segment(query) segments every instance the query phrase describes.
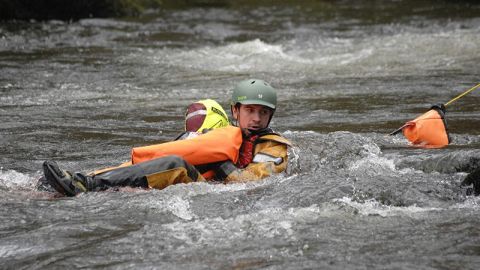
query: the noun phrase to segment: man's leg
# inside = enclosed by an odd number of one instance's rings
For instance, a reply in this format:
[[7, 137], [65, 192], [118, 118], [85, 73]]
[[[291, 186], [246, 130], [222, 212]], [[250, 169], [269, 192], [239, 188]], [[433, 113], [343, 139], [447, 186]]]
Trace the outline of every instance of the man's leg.
[[203, 181], [205, 180], [195, 167], [184, 160], [180, 156], [171, 156], [163, 157], [121, 168], [90, 176], [98, 186], [105, 186], [109, 187], [118, 186], [124, 186], [162, 189], [173, 184], [194, 182], [195, 181]]
[[188, 163], [180, 157], [176, 156], [168, 156], [125, 167], [119, 168], [98, 174], [90, 175], [85, 175], [81, 173], [77, 173], [73, 174], [59, 169], [55, 162], [46, 161], [44, 164], [44, 170], [45, 176], [52, 187], [53, 187], [59, 192], [68, 196], [74, 196], [79, 193], [87, 191], [99, 191], [107, 189], [111, 187], [122, 187], [124, 186], [162, 189], [170, 185], [180, 183], [188, 183], [194, 181], [203, 181], [205, 180], [192, 164]]

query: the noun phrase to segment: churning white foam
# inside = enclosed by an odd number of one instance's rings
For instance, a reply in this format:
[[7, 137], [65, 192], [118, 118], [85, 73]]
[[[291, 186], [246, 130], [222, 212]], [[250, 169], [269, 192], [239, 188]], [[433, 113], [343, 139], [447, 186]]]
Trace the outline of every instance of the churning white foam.
[[480, 55], [480, 48], [476, 44], [480, 43], [480, 29], [461, 29], [457, 28], [441, 29], [420, 29], [402, 26], [398, 26], [395, 34], [359, 35], [352, 37], [326, 37], [321, 34], [313, 35], [307, 40], [284, 40], [277, 43], [269, 43], [259, 39], [242, 42], [235, 42], [214, 46], [209, 45], [188, 50], [172, 48], [136, 52], [132, 58], [144, 58], [144, 61], [159, 66], [175, 67], [183, 69], [194, 69], [202, 71], [213, 71], [258, 73], [265, 72], [278, 74], [292, 73], [318, 77], [327, 76], [361, 76], [403, 74], [416, 74], [434, 69], [459, 68], [473, 55]]
[[391, 206], [386, 205], [382, 204], [374, 199], [367, 200], [364, 202], [360, 202], [354, 201], [348, 197], [344, 197], [340, 199], [334, 199], [333, 202], [348, 206], [353, 208], [357, 210], [360, 214], [368, 216], [380, 216], [384, 217], [401, 215], [406, 216], [412, 216], [418, 213], [433, 211], [439, 211], [443, 209], [438, 208], [428, 207], [424, 208], [414, 205], [405, 207]]
[[373, 144], [365, 144], [361, 147], [364, 148], [361, 150], [363, 158], [355, 161], [349, 166], [349, 170], [353, 171], [366, 172], [373, 174], [385, 174], [385, 171], [391, 172], [396, 170], [395, 166], [394, 161], [381, 156], [381, 150], [377, 145]]
[[17, 188], [33, 187], [36, 183], [36, 179], [30, 175], [21, 173], [14, 170], [3, 170], [3, 168], [0, 168], [0, 187], [3, 187], [9, 190]]

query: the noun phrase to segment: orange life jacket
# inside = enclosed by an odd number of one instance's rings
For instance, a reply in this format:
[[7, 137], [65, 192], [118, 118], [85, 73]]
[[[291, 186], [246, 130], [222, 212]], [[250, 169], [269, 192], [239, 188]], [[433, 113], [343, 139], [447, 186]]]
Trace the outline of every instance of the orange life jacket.
[[413, 120], [406, 123], [402, 128], [403, 134], [413, 145], [432, 146], [441, 147], [449, 144], [450, 140], [446, 123], [444, 109], [444, 105], [434, 105], [429, 111]]
[[233, 162], [237, 162], [240, 147], [242, 143], [242, 133], [240, 128], [232, 126], [214, 129], [207, 133], [191, 139], [175, 141], [141, 147], [132, 148], [131, 160], [132, 164], [136, 164], [145, 161], [170, 155], [177, 155], [181, 157], [186, 161], [193, 165], [199, 165], [212, 163], [229, 160]]
[[[134, 148], [132, 149], [131, 160], [124, 163], [118, 166], [101, 169], [94, 171], [90, 175], [98, 174], [119, 168], [129, 166], [145, 161], [170, 155], [178, 155], [188, 162], [193, 165], [207, 165], [211, 163], [219, 162], [229, 160], [233, 162], [237, 162], [239, 155], [239, 150], [242, 143], [242, 133], [239, 127], [228, 126], [228, 127], [214, 129], [207, 133], [187, 140], [178, 140], [165, 143]], [[215, 175], [214, 171], [205, 166], [198, 166], [202, 167], [201, 174], [206, 179], [212, 179]]]

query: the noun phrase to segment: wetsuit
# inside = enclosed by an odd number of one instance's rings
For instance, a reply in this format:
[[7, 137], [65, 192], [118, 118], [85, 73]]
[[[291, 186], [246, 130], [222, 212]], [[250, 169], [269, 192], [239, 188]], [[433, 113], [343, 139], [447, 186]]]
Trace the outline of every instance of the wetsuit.
[[239, 155], [239, 160], [235, 163], [230, 160], [224, 162], [217, 167], [215, 176], [217, 180], [228, 182], [239, 182], [256, 180], [264, 178], [276, 173], [282, 172], [286, 169], [288, 162], [288, 158], [287, 147], [290, 146], [290, 142], [269, 128], [255, 132], [248, 137], [243, 136], [242, 144]]
[[213, 180], [227, 182], [249, 181], [261, 179], [275, 173], [279, 173], [285, 170], [288, 162], [287, 151], [288, 141], [268, 128], [260, 131], [248, 137], [242, 136], [240, 128], [232, 126], [213, 130], [206, 134], [188, 140], [172, 142], [157, 145], [135, 148], [133, 149], [131, 162], [123, 164], [118, 167], [97, 171], [87, 175], [80, 173], [71, 174], [76, 181], [80, 181], [87, 191], [99, 191], [114, 187], [124, 186], [163, 189], [169, 185], [199, 181]]
[[[275, 173], [279, 173], [285, 170], [288, 162], [287, 147], [290, 143], [286, 139], [275, 133], [270, 129], [265, 129], [249, 137], [242, 137], [242, 143], [237, 154], [230, 156], [234, 157], [238, 156], [238, 159], [230, 159], [205, 163], [201, 161], [187, 161], [180, 155], [170, 155], [141, 162], [129, 166], [118, 168], [104, 172], [89, 175], [94, 181], [94, 185], [86, 189], [101, 190], [109, 187], [118, 186], [126, 186], [162, 189], [172, 184], [211, 180], [229, 182], [248, 181], [261, 179], [269, 176]], [[241, 161], [244, 156], [251, 156], [251, 160]], [[252, 143], [252, 147], [244, 147]], [[199, 145], [197, 149], [203, 147]]]

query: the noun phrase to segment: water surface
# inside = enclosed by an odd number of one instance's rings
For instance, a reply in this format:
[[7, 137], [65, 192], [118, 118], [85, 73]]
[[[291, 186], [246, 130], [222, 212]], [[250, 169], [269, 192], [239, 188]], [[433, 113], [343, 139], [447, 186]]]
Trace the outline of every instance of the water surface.
[[[255, 5], [156, 11], [135, 19], [85, 19], [74, 22], [3, 22], [0, 26], [0, 224], [0, 257], [4, 268], [15, 269], [58, 268], [167, 269], [476, 269], [480, 261], [480, 210], [478, 198], [467, 196], [459, 184], [468, 171], [480, 165], [480, 92], [474, 92], [447, 107], [447, 117], [453, 144], [441, 149], [412, 148], [402, 136], [385, 135], [427, 110], [431, 104], [444, 103], [479, 82], [480, 40], [480, 6], [470, 3], [394, 1], [386, 3], [335, 1], [335, 4], [320, 2], [304, 4]], [[41, 176], [41, 163], [47, 159], [56, 160], [63, 168], [73, 171], [86, 171], [118, 164], [128, 159], [131, 147], [169, 141], [182, 130], [184, 110], [189, 103], [205, 98], [217, 99], [227, 109], [230, 92], [235, 83], [250, 77], [265, 79], [278, 89], [279, 105], [271, 126], [293, 142], [287, 173], [256, 182], [229, 185], [200, 183], [173, 186], [161, 191], [126, 189], [120, 191], [83, 194], [74, 198], [62, 198], [35, 189], [36, 180]]]

